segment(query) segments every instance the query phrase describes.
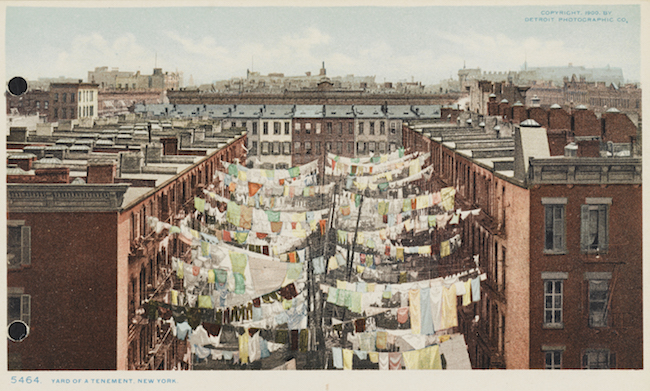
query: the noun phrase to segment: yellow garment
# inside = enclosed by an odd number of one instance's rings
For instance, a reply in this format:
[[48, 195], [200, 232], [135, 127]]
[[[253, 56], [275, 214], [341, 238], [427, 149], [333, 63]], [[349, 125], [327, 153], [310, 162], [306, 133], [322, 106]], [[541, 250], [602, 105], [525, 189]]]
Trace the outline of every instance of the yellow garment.
[[306, 219], [306, 213], [304, 212], [302, 213], [293, 213], [291, 216], [292, 221], [294, 222], [298, 222], [305, 221]]
[[358, 274], [362, 274], [364, 272], [365, 268], [365, 266], [357, 265], [356, 268], [356, 270]]
[[404, 228], [406, 231], [410, 231], [413, 227], [413, 223], [411, 219], [407, 219], [409, 220], [404, 221]]
[[305, 238], [307, 237], [306, 232], [305, 230], [292, 230], [292, 234], [294, 237], [301, 238]]
[[193, 237], [197, 239], [200, 239], [200, 233], [198, 231], [191, 229], [190, 228], [190, 232]]
[[450, 246], [449, 241], [442, 241], [440, 247], [440, 256], [443, 257], [450, 255]]
[[383, 241], [386, 241], [387, 239], [386, 233], [386, 229], [381, 229], [379, 232], [380, 239]]
[[287, 310], [291, 309], [293, 302], [293, 300], [287, 300], [283, 299], [282, 302], [283, 309]]
[[404, 248], [402, 247], [397, 247], [396, 250], [396, 258], [399, 260], [404, 261]]
[[453, 284], [450, 288], [443, 287], [442, 293], [441, 324], [441, 328], [444, 329], [455, 327], [458, 325], [457, 318], [457, 309], [456, 288]]
[[361, 191], [364, 191], [368, 186], [368, 184], [366, 183], [362, 183], [355, 181], [354, 183], [357, 188]]
[[378, 184], [374, 183], [369, 183], [368, 185], [369, 189], [374, 191], [375, 190], [378, 188]]
[[431, 246], [419, 246], [418, 249], [418, 254], [431, 254]]
[[344, 370], [352, 370], [353, 356], [353, 350], [345, 349], [343, 349], [343, 364]]
[[365, 236], [363, 232], [358, 232], [357, 237], [357, 244], [362, 245], [364, 244], [365, 240], [364, 241], [364, 236]]
[[171, 289], [171, 304], [174, 305], [178, 305], [178, 293], [180, 293], [176, 290]]
[[465, 306], [469, 305], [472, 301], [471, 292], [471, 279], [468, 279], [468, 280], [464, 282], [465, 289], [465, 293], [462, 297], [462, 305]]
[[366, 288], [367, 288], [367, 292], [374, 292], [376, 287], [376, 283], [367, 283]]
[[245, 171], [240, 170], [238, 173], [239, 179], [241, 181], [247, 181], [247, 172]]
[[208, 283], [214, 283], [215, 281], [215, 271], [213, 269], [209, 269], [208, 272]]
[[315, 220], [310, 221], [309, 223], [311, 231], [316, 231], [318, 227], [319, 221], [314, 219]]
[[381, 155], [380, 158], [380, 163], [384, 163], [388, 161], [388, 155]]
[[409, 176], [411, 176], [415, 175], [421, 171], [421, 168], [419, 163], [419, 159], [415, 159], [411, 161], [409, 165]]
[[178, 266], [177, 272], [177, 276], [179, 279], [183, 279], [184, 277], [184, 265], [185, 265], [183, 261], [179, 261]]
[[409, 313], [411, 326], [411, 330], [412, 334], [420, 334], [421, 330], [421, 310], [420, 293], [420, 289], [413, 289], [409, 291]]
[[454, 209], [455, 196], [456, 190], [452, 187], [449, 187], [441, 189], [441, 196], [442, 200], [441, 204], [443, 208], [447, 211], [450, 211]]
[[290, 191], [288, 186], [284, 186], [284, 191], [283, 195], [286, 197], [290, 196], [289, 195], [289, 191]]
[[368, 357], [370, 361], [370, 362], [374, 363], [378, 363], [379, 352], [368, 352]]
[[336, 270], [339, 267], [336, 259], [333, 255], [329, 260], [328, 263], [328, 271], [332, 270]]
[[248, 330], [244, 330], [246, 331], [240, 336], [238, 341], [239, 343], [239, 350], [240, 362], [243, 364], [248, 363], [249, 347], [249, 337]]
[[337, 280], [337, 289], [347, 289], [347, 282], [345, 281]]
[[442, 343], [447, 341], [452, 337], [449, 335], [440, 335], [439, 338], [440, 343]]
[[417, 209], [421, 209], [429, 207], [429, 196], [427, 195], [417, 196]]
[[402, 357], [404, 361], [405, 369], [410, 370], [442, 369], [442, 368], [438, 345], [433, 345], [423, 349], [408, 351], [402, 353]]
[[198, 308], [206, 308], [208, 309], [213, 308], [212, 304], [211, 297], [207, 295], [199, 295], [198, 298]]

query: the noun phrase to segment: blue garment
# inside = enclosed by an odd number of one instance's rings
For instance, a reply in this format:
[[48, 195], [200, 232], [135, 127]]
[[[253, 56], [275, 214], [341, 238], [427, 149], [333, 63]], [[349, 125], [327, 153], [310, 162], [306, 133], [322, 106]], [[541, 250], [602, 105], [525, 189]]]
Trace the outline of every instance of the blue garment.
[[367, 290], [367, 283], [365, 282], [358, 282], [356, 285], [356, 292], [366, 292]]
[[361, 360], [366, 360], [368, 357], [368, 355], [367, 351], [358, 350], [354, 350], [355, 355]]
[[480, 301], [480, 295], [481, 297], [480, 288], [480, 277], [477, 277], [471, 281], [472, 301], [476, 302]]
[[338, 347], [332, 347], [333, 363], [334, 367], [337, 369], [343, 369], [343, 363], [342, 348]]
[[420, 326], [421, 330], [420, 333], [424, 335], [429, 334], [435, 334], [434, 327], [431, 307], [430, 304], [430, 288], [420, 288], [420, 307], [421, 319]]
[[302, 321], [307, 314], [306, 308], [306, 304], [304, 303], [300, 305], [292, 307], [290, 310], [286, 311], [288, 318], [288, 330], [297, 330], [301, 329], [301, 325]]
[[275, 316], [275, 321], [277, 325], [285, 324], [289, 322], [288, 321], [289, 319], [286, 311], [284, 311]]
[[396, 222], [396, 218], [394, 214], [388, 214], [388, 226], [390, 227], [394, 226]]
[[266, 340], [262, 338], [260, 338], [260, 350], [261, 358], [265, 358], [270, 356], [270, 352], [268, 349], [268, 344]]
[[253, 321], [259, 321], [263, 319], [263, 312], [261, 307], [257, 307], [253, 306], [252, 311], [252, 315]]
[[337, 261], [339, 266], [345, 266], [346, 264], [347, 263], [345, 258], [339, 253], [337, 253], [336, 256]]
[[352, 177], [348, 177], [346, 181], [346, 189], [350, 189], [353, 183], [353, 179]]
[[177, 324], [177, 338], [180, 340], [184, 340], [190, 335], [191, 335], [192, 328], [191, 327], [187, 321], [180, 323]]
[[323, 256], [313, 259], [313, 271], [315, 275], [324, 274], [325, 272], [325, 267], [326, 265], [325, 260]]

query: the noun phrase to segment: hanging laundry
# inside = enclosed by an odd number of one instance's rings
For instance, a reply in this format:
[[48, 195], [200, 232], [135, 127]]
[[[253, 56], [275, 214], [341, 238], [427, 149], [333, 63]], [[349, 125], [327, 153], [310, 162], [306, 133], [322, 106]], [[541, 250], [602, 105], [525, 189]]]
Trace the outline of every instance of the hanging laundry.
[[472, 301], [471, 294], [471, 285], [472, 281], [473, 280], [469, 279], [464, 282], [465, 293], [462, 298], [462, 305], [465, 306], [469, 305]]
[[402, 368], [402, 353], [400, 352], [395, 352], [391, 353], [388, 353], [389, 357], [389, 370], [401, 370]]
[[343, 369], [346, 370], [352, 370], [353, 358], [353, 350], [347, 349], [343, 349]]
[[456, 291], [456, 287], [457, 286], [453, 285], [449, 288], [443, 286], [442, 293], [441, 320], [441, 329], [446, 329], [458, 326], [457, 317], [457, 306]]
[[421, 310], [420, 289], [410, 289], [409, 292], [409, 315], [411, 322], [411, 330], [413, 334], [420, 334], [421, 330]]
[[480, 279], [481, 278], [477, 277], [473, 279], [472, 278], [471, 283], [472, 301], [475, 302], [481, 301], [480, 300], [481, 295], [480, 290]]

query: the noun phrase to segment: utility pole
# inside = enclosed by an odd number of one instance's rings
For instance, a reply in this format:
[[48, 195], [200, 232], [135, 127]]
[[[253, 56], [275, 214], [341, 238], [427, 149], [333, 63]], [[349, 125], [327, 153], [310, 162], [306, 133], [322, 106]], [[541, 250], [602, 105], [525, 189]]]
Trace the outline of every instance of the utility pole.
[[354, 248], [356, 244], [361, 215], [364, 198], [364, 196], [360, 194], [357, 195], [361, 197], [359, 208], [356, 224], [354, 235], [353, 242], [348, 245], [347, 273], [347, 281], [349, 282], [351, 277], [354, 251]]

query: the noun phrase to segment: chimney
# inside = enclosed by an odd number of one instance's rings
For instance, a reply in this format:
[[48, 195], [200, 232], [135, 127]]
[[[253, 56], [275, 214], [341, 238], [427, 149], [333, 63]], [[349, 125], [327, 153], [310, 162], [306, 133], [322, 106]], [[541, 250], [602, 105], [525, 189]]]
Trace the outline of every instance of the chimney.
[[29, 153], [20, 153], [22, 154], [10, 155], [8, 156], [7, 161], [8, 164], [14, 164], [21, 169], [25, 171], [30, 171], [32, 167], [32, 163], [37, 159], [36, 155]]
[[70, 167], [59, 166], [61, 167], [49, 167], [39, 168], [35, 169], [36, 183], [69, 183], [69, 175]]
[[113, 183], [116, 175], [116, 166], [114, 162], [89, 161], [87, 168], [87, 174], [86, 183], [91, 184], [108, 184]]
[[178, 139], [175, 137], [170, 137], [166, 138], [161, 138], [160, 140], [163, 145], [163, 155], [178, 155]]

